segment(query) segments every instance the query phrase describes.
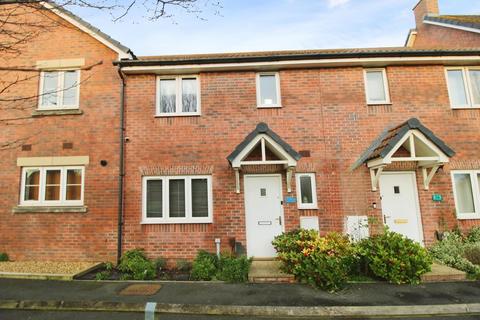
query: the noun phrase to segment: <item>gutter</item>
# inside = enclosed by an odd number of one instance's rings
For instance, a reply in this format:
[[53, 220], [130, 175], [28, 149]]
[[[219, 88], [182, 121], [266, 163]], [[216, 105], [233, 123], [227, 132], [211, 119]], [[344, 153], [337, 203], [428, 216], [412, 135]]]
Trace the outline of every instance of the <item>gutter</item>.
[[471, 56], [480, 56], [480, 49], [473, 50], [427, 50], [405, 51], [388, 51], [366, 52], [327, 53], [303, 54], [295, 54], [291, 55], [285, 54], [281, 54], [268, 56], [234, 57], [218, 57], [206, 58], [180, 59], [167, 60], [168, 56], [161, 60], [127, 60], [115, 61], [113, 65], [119, 65], [124, 67], [141, 66], [164, 66], [187, 65], [219, 64], [236, 63], [249, 63], [268, 62], [314, 60], [341, 59], [359, 59], [378, 58], [433, 57], [448, 57]]
[[119, 178], [118, 201], [118, 210], [117, 233], [118, 233], [117, 240], [117, 264], [119, 263], [122, 255], [123, 231], [123, 224], [124, 202], [124, 183], [125, 169], [124, 160], [125, 126], [124, 116], [125, 106], [125, 90], [126, 86], [125, 77], [120, 67], [118, 67], [118, 73], [120, 77], [122, 82], [121, 86], [120, 99], [120, 129], [119, 140], [120, 144], [119, 167]]

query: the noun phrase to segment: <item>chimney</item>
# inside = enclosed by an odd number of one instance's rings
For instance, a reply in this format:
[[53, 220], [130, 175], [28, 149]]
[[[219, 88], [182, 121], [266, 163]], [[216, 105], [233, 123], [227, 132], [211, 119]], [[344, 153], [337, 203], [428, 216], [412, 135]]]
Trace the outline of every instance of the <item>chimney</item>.
[[417, 4], [413, 9], [415, 17], [416, 25], [417, 28], [419, 28], [423, 22], [423, 18], [427, 15], [438, 15], [439, 11], [438, 0], [420, 0]]

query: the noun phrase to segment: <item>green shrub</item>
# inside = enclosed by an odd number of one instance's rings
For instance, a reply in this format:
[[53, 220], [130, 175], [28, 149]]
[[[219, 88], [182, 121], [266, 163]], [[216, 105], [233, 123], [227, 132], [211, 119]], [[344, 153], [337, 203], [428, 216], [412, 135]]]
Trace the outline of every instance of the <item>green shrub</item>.
[[185, 259], [178, 259], [176, 262], [176, 269], [179, 271], [185, 272], [189, 272], [192, 268], [192, 263], [189, 261]]
[[445, 232], [443, 239], [430, 248], [430, 252], [433, 258], [443, 264], [466, 272], [476, 278], [480, 278], [480, 266], [474, 264], [465, 257], [465, 251], [467, 247], [467, 244], [464, 237], [457, 232]]
[[370, 271], [376, 276], [396, 284], [408, 283], [413, 284], [419, 283], [421, 275], [431, 270], [432, 260], [427, 251], [419, 244], [397, 233], [385, 229], [384, 233], [362, 240], [358, 245], [358, 249], [359, 253], [366, 263]]
[[198, 252], [198, 253], [193, 263], [191, 277], [194, 280], [203, 280], [208, 281], [212, 280], [215, 276], [217, 271], [218, 259], [216, 255], [215, 255], [202, 250]]
[[251, 259], [249, 259], [245, 256], [238, 257], [225, 255], [222, 255], [218, 263], [218, 270], [216, 276], [217, 279], [231, 283], [242, 283], [248, 281], [248, 275], [251, 263]]
[[322, 288], [331, 291], [342, 289], [348, 280], [350, 272], [358, 260], [353, 246], [347, 237], [336, 233], [329, 233], [324, 237], [320, 237], [316, 231], [311, 231], [301, 229], [282, 234], [274, 239], [273, 244], [278, 253], [278, 257], [283, 263], [283, 270], [294, 275], [299, 280], [313, 286]]
[[160, 257], [156, 259], [155, 260], [154, 262], [156, 270], [159, 271], [166, 269], [167, 264], [167, 260], [165, 258], [161, 257]]
[[480, 243], [480, 227], [473, 227], [469, 232], [467, 238], [467, 242], [472, 243]]
[[467, 260], [476, 265], [480, 265], [480, 243], [476, 242], [478, 243], [469, 244], [465, 247], [464, 254], [464, 256]]
[[123, 273], [122, 277], [125, 279], [142, 280], [150, 280], [156, 278], [156, 271], [155, 264], [151, 261], [147, 259], [142, 249], [135, 249], [128, 251], [121, 257], [120, 262], [118, 269]]
[[5, 253], [0, 252], [0, 262], [2, 262], [9, 261], [9, 258], [7, 254]]
[[95, 274], [95, 280], [105, 280], [109, 279], [109, 278], [111, 274], [111, 272], [104, 270], [106, 271], [102, 271]]

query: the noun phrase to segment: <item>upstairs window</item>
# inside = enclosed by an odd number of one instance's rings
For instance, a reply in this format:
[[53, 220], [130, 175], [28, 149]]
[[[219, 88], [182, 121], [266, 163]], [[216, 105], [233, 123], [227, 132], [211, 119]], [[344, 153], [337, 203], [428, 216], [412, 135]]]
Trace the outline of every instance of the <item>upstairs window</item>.
[[181, 76], [177, 77], [159, 77], [157, 84], [157, 116], [179, 116], [200, 115], [200, 101], [199, 94], [200, 90], [199, 85], [199, 80], [197, 76]]
[[315, 173], [297, 173], [296, 176], [297, 199], [298, 209], [317, 209], [318, 207], [316, 193], [316, 188]]
[[80, 70], [66, 70], [64, 71], [42, 71], [40, 77], [39, 108], [39, 109], [44, 110], [69, 109], [75, 109], [79, 108], [79, 97], [80, 75]]
[[211, 176], [173, 176], [169, 177], [143, 177], [143, 223], [208, 223], [212, 222], [212, 193]]
[[258, 73], [257, 76], [257, 107], [262, 108], [281, 107], [280, 84], [279, 73]]
[[451, 106], [453, 108], [480, 108], [480, 68], [469, 68], [460, 67], [456, 68], [446, 68], [448, 88]]
[[25, 167], [22, 169], [21, 194], [20, 205], [35, 206], [58, 206], [83, 205], [84, 167]]
[[469, 170], [467, 171], [452, 171], [453, 187], [456, 207], [457, 217], [459, 219], [480, 219], [480, 171]]
[[386, 71], [385, 69], [365, 69], [364, 72], [366, 92], [367, 104], [371, 105], [380, 104], [389, 104], [391, 103], [390, 99], [388, 83]]

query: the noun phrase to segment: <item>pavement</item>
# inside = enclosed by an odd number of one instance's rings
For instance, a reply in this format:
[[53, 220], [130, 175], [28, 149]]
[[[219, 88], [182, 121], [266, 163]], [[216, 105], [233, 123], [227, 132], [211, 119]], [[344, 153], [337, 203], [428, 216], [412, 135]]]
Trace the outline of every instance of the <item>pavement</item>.
[[234, 316], [247, 315], [251, 317], [264, 316], [267, 320], [269, 316], [296, 317], [346, 316], [355, 317], [419, 316], [430, 315], [442, 316], [453, 315], [480, 315], [480, 282], [429, 283], [416, 286], [381, 283], [352, 284], [344, 290], [334, 294], [315, 289], [299, 284], [232, 284], [209, 282], [162, 282], [159, 292], [149, 296], [129, 296], [119, 295], [120, 291], [133, 284], [132, 282], [57, 281], [24, 280], [18, 279], [0, 279], [0, 311], [68, 311], [108, 312], [143, 313], [147, 302], [156, 302], [156, 313], [171, 315], [182, 314], [191, 317], [195, 315], [216, 316]]

